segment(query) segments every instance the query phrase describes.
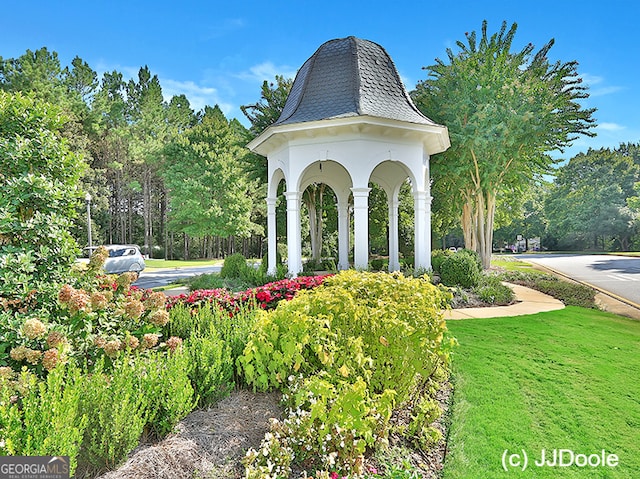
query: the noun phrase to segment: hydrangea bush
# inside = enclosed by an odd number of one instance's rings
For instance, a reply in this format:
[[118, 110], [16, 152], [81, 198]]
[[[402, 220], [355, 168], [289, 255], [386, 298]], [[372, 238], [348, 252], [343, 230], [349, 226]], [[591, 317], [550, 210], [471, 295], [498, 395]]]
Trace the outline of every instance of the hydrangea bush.
[[20, 304], [5, 305], [0, 313], [0, 366], [8, 366], [18, 371], [24, 367], [41, 375], [72, 358], [90, 365], [103, 355], [111, 361], [127, 352], [143, 352], [160, 348], [175, 350], [180, 342], [180, 338], [168, 338], [163, 342], [162, 328], [168, 323], [170, 316], [165, 306], [166, 298], [164, 293], [138, 289], [130, 285], [136, 278], [136, 273], [125, 273], [119, 276], [98, 274], [108, 254], [103, 246], [96, 251], [91, 259], [88, 272], [77, 277], [74, 285], [66, 283], [59, 287], [56, 304], [52, 307], [35, 309], [24, 307]]

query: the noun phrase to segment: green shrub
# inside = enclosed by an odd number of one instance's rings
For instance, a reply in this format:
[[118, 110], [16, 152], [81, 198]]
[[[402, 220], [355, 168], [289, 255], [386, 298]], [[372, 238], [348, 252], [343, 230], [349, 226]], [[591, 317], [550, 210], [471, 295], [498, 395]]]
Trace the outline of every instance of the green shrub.
[[198, 275], [188, 279], [186, 282], [188, 286], [191, 291], [202, 290], [207, 290], [223, 288], [227, 287], [225, 279], [221, 277], [219, 273], [208, 273], [204, 274]]
[[270, 312], [259, 311], [255, 327], [237, 364], [247, 383], [257, 389], [283, 388], [288, 417], [281, 423], [275, 422], [259, 451], [249, 451], [247, 458], [246, 477], [259, 477], [270, 462], [285, 472], [293, 454], [298, 461], [328, 470], [361, 474], [362, 454], [378, 440], [386, 438], [389, 428], [389, 418], [394, 405], [407, 399], [418, 377], [429, 378], [448, 360], [448, 348], [443, 338], [446, 328], [441, 314], [447, 295], [424, 278], [406, 278], [400, 274], [358, 272], [350, 270], [325, 279], [323, 286], [304, 292]]
[[367, 448], [373, 447], [377, 441], [386, 439], [386, 427], [391, 416], [394, 400], [394, 392], [389, 390], [381, 395], [373, 395], [362, 377], [353, 382], [341, 381], [334, 383], [316, 375], [308, 378], [294, 378], [290, 390], [283, 398], [288, 407], [288, 415], [282, 422], [272, 421], [271, 434], [266, 436], [259, 451], [251, 449], [247, 452], [245, 477], [258, 479], [263, 477], [270, 463], [282, 474], [277, 477], [288, 477], [290, 472], [289, 465], [293, 457], [298, 461], [313, 469], [361, 473], [363, 456]]
[[110, 275], [96, 275], [96, 268], [100, 268], [105, 258], [99, 252], [107, 253], [105, 248], [98, 248], [92, 257], [89, 272], [77, 278], [70, 277], [68, 283], [45, 292], [51, 305], [39, 307], [35, 301], [12, 301], [13, 307], [0, 312], [0, 366], [11, 366], [16, 372], [25, 368], [41, 376], [61, 362], [75, 361], [78, 365], [85, 364], [91, 367], [99, 358], [104, 357], [106, 366], [122, 355], [137, 352], [146, 353], [157, 348], [160, 330], [170, 318], [165, 308], [166, 296], [161, 292], [137, 290], [130, 285], [135, 273], [124, 273], [120, 276]]
[[432, 268], [435, 273], [440, 274], [440, 269], [443, 262], [451, 256], [453, 252], [449, 250], [433, 250], [431, 253], [431, 260]]
[[0, 377], [0, 455], [36, 456], [40, 455], [49, 456], [65, 455], [70, 457], [70, 475], [73, 476], [77, 463], [77, 458], [87, 423], [87, 415], [81, 412], [81, 398], [85, 389], [84, 379], [79, 369], [71, 366], [66, 367], [62, 366], [54, 369], [45, 380], [40, 380], [31, 373], [24, 371], [14, 380], [15, 373], [9, 373], [8, 367]]
[[191, 355], [183, 351], [181, 345], [176, 343], [174, 352], [167, 354], [157, 353], [148, 357], [139, 356], [134, 360], [135, 375], [139, 381], [139, 392], [147, 398], [147, 428], [157, 436], [161, 437], [172, 431], [176, 424], [195, 408], [197, 401], [190, 378], [193, 368]]
[[562, 301], [565, 305], [586, 307], [587, 308], [595, 308], [595, 297], [596, 291], [591, 287], [577, 283], [570, 282], [562, 280], [552, 275], [540, 272], [510, 271], [506, 271], [496, 275], [503, 281], [521, 285], [540, 291]]
[[502, 305], [507, 305], [512, 303], [515, 299], [515, 294], [511, 288], [503, 284], [497, 276], [483, 276], [482, 277], [478, 286], [474, 288], [474, 291], [482, 302], [489, 304]]
[[384, 269], [386, 261], [384, 259], [380, 258], [375, 258], [370, 261], [371, 270], [374, 271], [381, 271]]
[[440, 275], [442, 283], [447, 286], [460, 286], [464, 288], [472, 288], [478, 285], [481, 277], [481, 273], [482, 269], [477, 260], [473, 255], [464, 250], [452, 255], [443, 262], [440, 267]]
[[247, 267], [247, 262], [243, 255], [239, 253], [235, 253], [225, 258], [223, 265], [220, 272], [220, 277], [225, 278], [240, 278], [241, 270]]
[[442, 409], [434, 398], [421, 398], [412, 411], [411, 420], [406, 430], [406, 433], [415, 446], [423, 450], [427, 450], [439, 442], [442, 438], [441, 432], [430, 425], [442, 415]]
[[[261, 263], [259, 268], [266, 276], [268, 269], [268, 255], [264, 255], [261, 260]], [[281, 253], [278, 249], [276, 252], [276, 269], [279, 270], [283, 268], [286, 270], [284, 267]], [[277, 279], [281, 279], [283, 278], [279, 278]]]
[[225, 343], [212, 325], [208, 331], [193, 335], [185, 342], [185, 349], [189, 357], [191, 367], [189, 375], [194, 388], [199, 398], [199, 406], [204, 407], [229, 394], [233, 386], [234, 366], [231, 354], [231, 348]]
[[387, 437], [389, 426], [388, 422], [394, 404], [405, 401], [411, 393], [418, 377], [430, 378], [448, 358], [448, 346], [444, 342], [445, 323], [442, 319], [442, 308], [448, 297], [424, 278], [407, 278], [399, 274], [357, 272], [350, 269], [326, 279], [322, 287], [299, 294], [288, 303], [282, 303], [272, 312], [261, 312], [243, 354], [237, 361], [246, 381], [256, 389], [284, 388], [288, 414], [284, 422], [274, 424], [259, 453], [255, 450], [249, 454], [248, 477], [256, 477], [266, 461], [274, 461], [274, 456], [287, 458], [283, 451], [293, 450], [297, 460], [328, 470], [338, 470], [344, 474], [361, 473], [362, 454], [377, 441]]
[[253, 266], [253, 265], [248, 264], [241, 268], [239, 274], [240, 279], [244, 281], [249, 287], [253, 287], [260, 286], [268, 282], [267, 275], [261, 271], [261, 269]]
[[87, 164], [79, 155], [72, 153], [67, 143], [60, 134], [66, 120], [58, 108], [22, 94], [0, 91], [0, 229], [2, 236], [0, 243], [0, 298], [17, 298], [42, 284], [50, 283], [62, 279], [75, 259], [78, 247], [70, 232], [72, 219], [76, 217], [80, 197], [79, 180]]
[[257, 312], [253, 306], [238, 305], [238, 309], [231, 317], [225, 309], [219, 307], [213, 302], [196, 307], [180, 304], [176, 304], [170, 311], [171, 321], [165, 326], [165, 337], [176, 336], [187, 339], [193, 336], [204, 337], [208, 335], [213, 327], [223, 343], [229, 347], [233, 366], [236, 359], [241, 355], [254, 324]]
[[464, 249], [457, 251], [456, 254], [463, 254], [468, 256], [472, 258], [476, 263], [479, 269], [482, 271], [482, 261], [480, 256], [478, 252], [477, 251], [464, 248]]
[[573, 283], [557, 279], [552, 280], [540, 280], [536, 282], [535, 289], [540, 291], [562, 301], [565, 305], [572, 306], [578, 306], [588, 308], [595, 308], [595, 297], [596, 291], [589, 287], [581, 284]]
[[149, 401], [147, 396], [140, 387], [140, 382], [136, 376], [137, 368], [133, 362], [126, 360], [120, 362], [109, 375], [105, 373], [103, 361], [98, 362], [91, 375], [86, 377], [86, 386], [81, 410], [88, 418], [80, 457], [86, 468], [98, 471], [115, 469], [137, 445], [147, 422]]
[[427, 378], [434, 368], [445, 356], [441, 342], [445, 327], [440, 314], [446, 300], [440, 290], [424, 279], [406, 278], [399, 274], [354, 272], [350, 270], [326, 279], [324, 285], [309, 292], [300, 293], [288, 303], [281, 303], [276, 310], [259, 316], [255, 328], [239, 361], [240, 368], [249, 384], [259, 389], [283, 386], [290, 373], [314, 374], [321, 370], [335, 378], [341, 379], [363, 377], [369, 381], [373, 391], [379, 394], [386, 389], [395, 389], [399, 401], [403, 401], [417, 373]]

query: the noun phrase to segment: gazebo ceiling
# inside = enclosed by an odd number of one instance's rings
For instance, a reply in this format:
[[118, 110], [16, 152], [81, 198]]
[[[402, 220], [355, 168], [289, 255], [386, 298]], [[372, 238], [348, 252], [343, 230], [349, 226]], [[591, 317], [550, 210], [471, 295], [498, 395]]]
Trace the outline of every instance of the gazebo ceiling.
[[370, 116], [420, 124], [436, 125], [415, 107], [402, 83], [393, 61], [383, 47], [373, 42], [351, 36], [344, 38], [331, 40], [323, 44], [303, 65], [298, 72], [282, 113], [274, 126], [296, 123], [359, 116]]

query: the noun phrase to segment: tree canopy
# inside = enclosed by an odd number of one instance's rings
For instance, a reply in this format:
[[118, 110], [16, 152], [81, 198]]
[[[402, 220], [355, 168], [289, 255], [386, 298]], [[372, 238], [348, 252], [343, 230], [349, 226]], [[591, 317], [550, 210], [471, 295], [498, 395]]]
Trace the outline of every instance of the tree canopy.
[[549, 235], [555, 238], [561, 248], [587, 248], [606, 249], [606, 242], [617, 241], [617, 249], [628, 250], [637, 228], [634, 211], [628, 207], [628, 198], [633, 204], [634, 186], [640, 179], [640, 162], [634, 162], [633, 157], [625, 153], [626, 147], [615, 150], [603, 149], [589, 151], [585, 154], [579, 154], [558, 170], [557, 178], [551, 186], [545, 205]]
[[59, 109], [28, 96], [0, 91], [0, 295], [10, 298], [26, 293], [27, 285], [54, 281], [67, 271], [77, 254], [77, 244], [69, 232], [80, 194], [79, 180], [85, 166], [83, 159], [69, 150], [68, 143], [58, 134], [65, 121]]
[[515, 23], [508, 29], [505, 21], [498, 33], [488, 36], [486, 20], [479, 39], [475, 31], [466, 34], [466, 42], [457, 41], [458, 53], [447, 48], [447, 62], [437, 59], [436, 64], [426, 68], [430, 78], [419, 83], [413, 95], [416, 104], [433, 120], [448, 127], [452, 145], [447, 151], [432, 158], [432, 174], [434, 181], [435, 201], [457, 205], [462, 224], [466, 247], [480, 252], [484, 266], [488, 268], [492, 249], [495, 210], [497, 197], [506, 186], [512, 189], [522, 188], [532, 180], [550, 172], [555, 162], [549, 153], [567, 146], [580, 135], [594, 135], [589, 130], [594, 126], [593, 109], [584, 109], [578, 101], [588, 96], [579, 78], [575, 61], [550, 63], [548, 53], [555, 41], [550, 41], [535, 53], [532, 43], [513, 53], [512, 47], [517, 27]]
[[232, 236], [247, 237], [254, 229], [250, 218], [252, 202], [248, 195], [249, 183], [242, 169], [242, 157], [246, 154], [244, 149], [238, 145], [236, 134], [220, 109], [207, 107], [200, 122], [180, 135], [166, 150], [167, 163], [164, 176], [168, 188], [171, 194], [169, 221], [169, 228], [174, 231], [183, 232], [195, 237], [211, 235], [226, 237]]

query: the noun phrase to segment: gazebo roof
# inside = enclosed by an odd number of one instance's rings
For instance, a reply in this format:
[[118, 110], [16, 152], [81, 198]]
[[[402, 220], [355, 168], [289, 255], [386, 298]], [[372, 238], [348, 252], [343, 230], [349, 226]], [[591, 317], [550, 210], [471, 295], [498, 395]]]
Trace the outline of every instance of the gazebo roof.
[[369, 116], [425, 125], [435, 125], [435, 123], [422, 114], [412, 102], [401, 80], [392, 60], [384, 48], [373, 42], [349, 36], [345, 38], [331, 40], [323, 44], [303, 65], [299, 70], [282, 113], [273, 126], [323, 120], [361, 116]]

